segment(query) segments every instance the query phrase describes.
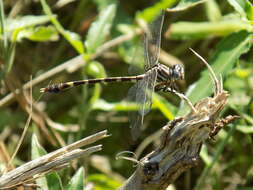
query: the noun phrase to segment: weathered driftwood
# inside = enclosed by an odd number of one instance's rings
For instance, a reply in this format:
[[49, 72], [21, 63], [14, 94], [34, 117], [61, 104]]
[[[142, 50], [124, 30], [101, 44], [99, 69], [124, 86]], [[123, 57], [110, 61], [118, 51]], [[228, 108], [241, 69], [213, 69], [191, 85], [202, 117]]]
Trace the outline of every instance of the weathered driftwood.
[[76, 142], [61, 148], [55, 151], [38, 158], [27, 163], [17, 168], [6, 173], [0, 177], [0, 189], [8, 189], [25, 183], [25, 182], [33, 180], [45, 174], [58, 169], [68, 166], [68, 162], [73, 160], [82, 156], [87, 156], [94, 152], [100, 151], [102, 149], [102, 145], [98, 145], [94, 146], [84, 149], [79, 148], [88, 145], [108, 136], [106, 130], [105, 130], [80, 140]]
[[166, 125], [163, 129], [160, 146], [155, 150], [140, 160], [136, 170], [132, 176], [118, 189], [123, 190], [140, 190], [157, 189], [162, 190], [167, 188], [167, 186], [175, 181], [179, 175], [188, 169], [196, 165], [199, 159], [199, 155], [201, 147], [204, 141], [215, 136], [221, 128], [238, 118], [238, 116], [228, 116], [222, 119], [218, 118], [220, 113], [225, 106], [229, 95], [229, 93], [223, 90], [222, 81], [219, 81], [206, 61], [194, 52], [206, 65], [210, 71], [215, 87], [214, 96], [205, 98], [196, 103], [193, 107], [189, 100], [187, 100], [191, 108], [191, 112], [183, 117], [177, 118]]

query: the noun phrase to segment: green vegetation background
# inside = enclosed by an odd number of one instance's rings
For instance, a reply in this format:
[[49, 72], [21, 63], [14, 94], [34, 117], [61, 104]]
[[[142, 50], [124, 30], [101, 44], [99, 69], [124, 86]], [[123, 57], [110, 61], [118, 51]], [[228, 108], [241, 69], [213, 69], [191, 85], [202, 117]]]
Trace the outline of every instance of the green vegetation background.
[[[171, 188], [178, 189], [233, 189], [244, 190], [253, 189], [253, 144], [252, 140], [253, 126], [253, 64], [252, 43], [253, 21], [253, 11], [252, 2], [248, 0], [187, 0], [135, 1], [131, 0], [125, 1], [108, 0], [52, 1], [20, 1], [1, 1], [1, 71], [0, 75], [1, 85], [0, 92], [1, 96], [0, 105], [0, 140], [9, 155], [12, 155], [29, 116], [29, 112], [24, 110], [30, 106], [14, 99], [8, 100], [8, 95], [11, 90], [18, 88], [31, 80], [43, 77], [32, 89], [32, 93], [35, 103], [42, 112], [37, 114], [37, 119], [46, 118], [53, 122], [40, 123], [33, 118], [21, 147], [13, 162], [16, 167], [40, 155], [45, 151], [35, 151], [43, 148], [48, 152], [53, 151], [61, 146], [60, 139], [67, 144], [102, 130], [107, 129], [112, 136], [102, 141], [103, 147], [102, 151], [87, 158], [78, 160], [75, 164], [76, 168], [68, 168], [36, 181], [44, 188], [55, 189], [69, 189], [81, 189], [88, 184], [94, 184], [96, 189], [114, 189], [120, 185], [124, 179], [129, 177], [134, 170], [133, 163], [123, 160], [115, 160], [116, 154], [122, 151], [137, 151], [141, 156], [151, 151], [160, 140], [153, 138], [167, 122], [177, 116], [183, 115], [189, 111], [186, 105], [173, 95], [161, 93], [155, 95], [152, 110], [145, 118], [144, 128], [140, 137], [136, 143], [131, 140], [128, 118], [128, 111], [137, 109], [134, 105], [129, 106], [124, 100], [131, 84], [120, 84], [84, 86], [58, 94], [45, 94], [41, 97], [39, 89], [46, 86], [50, 83], [109, 76], [121, 76], [128, 75], [130, 65], [143, 68], [143, 53], [140, 45], [142, 40], [139, 34], [134, 33], [139, 27], [137, 23], [142, 19], [149, 23], [161, 9], [171, 8], [166, 14], [162, 33], [161, 54], [160, 62], [170, 66], [176, 63], [183, 63], [185, 67], [185, 80], [178, 83], [180, 90], [185, 93], [194, 103], [202, 98], [212, 95], [212, 84], [204, 66], [189, 50], [190, 47], [197, 51], [200, 55], [207, 59], [218, 75], [223, 75], [224, 87], [230, 94], [228, 105], [222, 115], [235, 114], [242, 116], [239, 121], [226, 127], [220, 132], [215, 141], [207, 141], [202, 149], [200, 164], [182, 175]], [[68, 68], [50, 76], [46, 74], [78, 56], [86, 62], [77, 69], [73, 68], [74, 61], [69, 63]], [[93, 55], [99, 51], [102, 45], [132, 33], [133, 37], [122, 41], [93, 59]], [[49, 136], [40, 128], [44, 125], [48, 129]], [[5, 167], [7, 163], [1, 162], [1, 169]], [[34, 155], [30, 154], [32, 147]]]

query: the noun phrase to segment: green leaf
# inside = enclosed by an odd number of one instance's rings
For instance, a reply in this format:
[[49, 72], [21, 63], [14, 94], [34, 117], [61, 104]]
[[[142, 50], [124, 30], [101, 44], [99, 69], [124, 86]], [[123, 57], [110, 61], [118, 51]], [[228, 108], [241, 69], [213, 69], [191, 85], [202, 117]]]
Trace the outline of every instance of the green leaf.
[[252, 134], [253, 132], [253, 126], [243, 125], [237, 125], [237, 130], [243, 133], [248, 134]]
[[182, 0], [174, 7], [166, 10], [171, 11], [180, 11], [185, 10], [192, 7], [197, 5], [206, 1], [207, 0]]
[[99, 14], [98, 19], [94, 22], [92, 24], [88, 32], [87, 38], [85, 44], [87, 48], [88, 53], [95, 53], [97, 48], [105, 42], [107, 36], [109, 35], [112, 24], [113, 21], [115, 16], [116, 10], [116, 6], [117, 5], [114, 4], [110, 5]]
[[253, 7], [250, 1], [248, 0], [228, 0], [229, 4], [234, 7], [234, 8], [241, 16], [250, 20], [253, 20]]
[[5, 50], [8, 45], [7, 37], [6, 32], [6, 21], [4, 11], [4, 7], [3, 2], [4, 1], [0, 0], [0, 33], [3, 38], [4, 39], [0, 41], [0, 44], [1, 42], [3, 48], [4, 48]]
[[70, 42], [71, 45], [81, 54], [85, 53], [84, 52], [84, 46], [82, 41], [81, 40], [81, 36], [80, 38], [79, 34], [75, 33], [70, 31], [64, 30], [64, 32], [62, 32], [62, 34], [67, 41]]
[[98, 99], [93, 105], [92, 103], [92, 109], [94, 110], [111, 111], [135, 111], [139, 109], [139, 107], [137, 103], [135, 103], [123, 101], [111, 103], [106, 101], [102, 99]]
[[220, 20], [222, 16], [218, 3], [214, 0], [209, 0], [205, 2], [205, 7], [207, 16], [209, 20], [209, 21], [213, 22], [218, 21]]
[[96, 61], [92, 61], [90, 62], [86, 65], [85, 66], [85, 70], [86, 74], [92, 76], [96, 78], [104, 78], [106, 77], [106, 73], [104, 67], [100, 62]]
[[149, 7], [138, 13], [137, 12], [136, 18], [139, 19], [143, 19], [148, 22], [151, 22], [155, 17], [161, 13], [161, 10], [164, 10], [170, 8], [176, 3], [180, 0], [161, 0], [159, 1], [155, 4], [153, 6]]
[[[63, 187], [60, 176], [56, 173], [58, 172], [54, 172], [47, 174], [45, 178], [46, 178], [47, 182], [47, 183], [49, 190], [64, 190]], [[37, 179], [36, 182], [37, 184]]]
[[1, 49], [0, 50], [1, 54], [0, 55], [4, 62], [2, 69], [0, 72], [0, 80], [2, 80], [6, 75], [8, 73], [11, 71], [13, 65], [15, 53], [15, 49], [16, 45], [15, 42], [13, 42], [9, 43], [8, 38], [8, 33], [6, 25], [6, 21], [4, 11], [4, 6], [2, 0], [0, 3], [0, 31], [0, 39], [2, 38], [2, 40], [0, 40], [0, 44]]
[[[46, 154], [47, 153], [39, 143], [37, 138], [35, 134], [32, 137], [32, 156], [31, 154], [32, 159], [35, 159], [40, 157]], [[48, 187], [48, 186], [47, 182], [46, 177], [42, 177], [37, 179], [36, 180], [36, 184], [40, 186], [42, 188], [46, 190], [50, 189]]]
[[93, 182], [95, 185], [95, 190], [114, 190], [118, 188], [118, 187], [122, 184], [117, 181], [110, 178], [103, 174], [93, 174], [88, 177], [88, 182]]
[[[61, 180], [59, 176], [56, 172], [52, 172], [52, 173], [46, 175], [46, 177], [41, 177], [37, 179], [36, 178], [36, 183], [41, 189], [46, 190], [62, 190], [62, 185]], [[32, 139], [32, 156], [31, 154], [32, 159], [35, 159], [40, 157], [48, 153], [44, 150], [44, 149], [39, 143], [37, 138], [35, 134], [33, 134]]]
[[31, 154], [32, 159], [35, 159], [40, 157], [48, 153], [44, 150], [44, 149], [39, 143], [36, 135], [34, 134], [33, 133], [32, 140], [32, 156]]
[[[98, 99], [97, 101], [92, 104], [92, 108], [93, 110], [110, 111], [136, 111], [140, 109], [140, 105], [138, 103], [125, 101], [115, 102], [111, 103], [106, 101], [102, 99]], [[156, 109], [158, 108], [157, 104], [156, 104], [152, 106], [152, 109]]]
[[46, 0], [40, 0], [41, 4], [43, 8], [43, 10], [47, 16], [49, 16], [50, 19], [52, 23], [55, 27], [63, 36], [75, 49], [79, 54], [84, 54], [84, 48], [83, 44], [79, 35], [73, 32], [68, 31], [64, 29], [58, 20], [54, 17], [52, 12], [50, 8], [46, 2]]
[[188, 39], [197, 38], [195, 39], [205, 38], [209, 36], [225, 36], [231, 34], [229, 33], [237, 32], [241, 30], [246, 30], [249, 32], [253, 32], [253, 26], [249, 23], [245, 21], [239, 20], [223, 20], [225, 21], [211, 22], [178, 22], [171, 25], [170, 30], [170, 37], [176, 39]]
[[233, 91], [233, 93], [236, 92], [241, 92], [246, 93], [247, 85], [247, 84], [244, 79], [237, 77], [234, 75], [230, 76], [226, 79], [226, 80], [224, 84], [225, 88], [229, 90], [229, 91]]
[[252, 125], [253, 125], [253, 117], [247, 114], [243, 113], [241, 114], [246, 121]]
[[82, 167], [78, 169], [78, 170], [72, 178], [67, 186], [67, 190], [83, 190], [84, 188], [84, 168]]
[[95, 2], [98, 7], [99, 13], [101, 11], [111, 4], [115, 4], [118, 2], [115, 0], [101, 0], [103, 1], [99, 0], [94, 0], [94, 4]]
[[52, 26], [43, 27], [45, 26], [40, 26], [38, 27], [34, 27], [28, 28], [23, 30], [18, 33], [17, 40], [19, 41], [24, 38], [26, 38], [33, 41], [55, 41], [59, 39], [58, 33], [54, 27]]
[[[6, 21], [6, 30], [7, 32], [11, 32], [15, 30], [20, 30], [29, 27], [44, 24], [50, 21], [50, 17], [46, 15], [35, 16], [33, 15], [27, 15], [29, 16], [25, 16], [14, 18], [8, 18]], [[53, 14], [52, 17], [55, 17]]]
[[[244, 30], [240, 32], [231, 34], [225, 38], [219, 43], [213, 56], [209, 63], [212, 66], [217, 76], [221, 73], [224, 78], [227, 74], [234, 66], [234, 65], [241, 55], [249, 51], [251, 45], [252, 35]], [[189, 88], [186, 94], [189, 99], [194, 103], [205, 97], [210, 96], [213, 90], [213, 85], [211, 80], [209, 76], [209, 72], [206, 70], [201, 74], [201, 78], [194, 84]], [[183, 101], [182, 104], [177, 115], [184, 115], [189, 110], [187, 105]]]
[[[239, 68], [235, 69], [235, 72], [236, 76], [243, 79], [244, 78], [249, 77], [252, 72], [250, 68], [244, 68], [246, 69], [242, 68]], [[249, 62], [248, 64], [250, 64]]]
[[[97, 99], [97, 100], [93, 102], [92, 107], [93, 110], [110, 111], [136, 111], [140, 109], [140, 105], [134, 102], [129, 102], [125, 101], [115, 102], [111, 103], [106, 101], [102, 99]], [[168, 120], [172, 120], [177, 109], [176, 108], [176, 107], [166, 101], [167, 100], [158, 94], [154, 94], [153, 101], [152, 109], [159, 109], [164, 115]]]
[[205, 164], [206, 165], [210, 165], [212, 161], [211, 155], [210, 157], [208, 154], [208, 150], [206, 145], [204, 144], [203, 144], [200, 152], [200, 156], [203, 161]]
[[252, 97], [248, 95], [247, 94], [244, 90], [244, 89], [241, 90], [241, 92], [238, 88], [237, 91], [231, 91], [230, 90], [231, 94], [229, 98], [229, 101], [228, 102], [231, 107], [236, 107], [237, 111], [239, 111], [245, 108], [245, 106], [248, 106]]
[[174, 119], [174, 115], [176, 110], [176, 107], [169, 103], [166, 99], [159, 95], [155, 93], [154, 94], [153, 101], [153, 105], [151, 106], [156, 107], [163, 113], [163, 114], [168, 120], [172, 120]]

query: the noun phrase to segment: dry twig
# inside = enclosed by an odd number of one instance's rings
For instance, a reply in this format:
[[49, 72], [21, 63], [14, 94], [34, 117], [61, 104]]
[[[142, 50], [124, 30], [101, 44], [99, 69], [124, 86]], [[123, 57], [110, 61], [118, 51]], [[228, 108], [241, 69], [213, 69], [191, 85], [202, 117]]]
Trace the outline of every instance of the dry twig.
[[22, 184], [26, 182], [31, 181], [45, 174], [64, 167], [68, 166], [68, 162], [69, 162], [79, 157], [83, 156], [87, 156], [92, 153], [102, 150], [102, 145], [98, 145], [94, 146], [84, 149], [84, 150], [79, 148], [95, 142], [103, 138], [108, 137], [106, 130], [90, 136], [71, 144], [61, 148], [55, 151], [38, 158], [27, 163], [5, 174], [0, 177], [0, 189], [8, 189]]

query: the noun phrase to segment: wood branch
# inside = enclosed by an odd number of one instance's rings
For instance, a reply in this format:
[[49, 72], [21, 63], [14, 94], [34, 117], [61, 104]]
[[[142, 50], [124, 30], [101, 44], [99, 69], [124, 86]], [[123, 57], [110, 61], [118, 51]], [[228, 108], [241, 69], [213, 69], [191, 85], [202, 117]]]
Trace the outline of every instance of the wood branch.
[[136, 170], [132, 176], [118, 190], [141, 190], [156, 189], [163, 190], [176, 180], [181, 173], [192, 167], [197, 165], [199, 159], [199, 155], [202, 145], [208, 138], [212, 138], [226, 125], [232, 122], [238, 118], [238, 116], [228, 116], [222, 119], [219, 119], [219, 115], [226, 105], [228, 99], [229, 93], [223, 90], [222, 80], [218, 80], [209, 64], [199, 55], [194, 51], [192, 50], [195, 55], [199, 57], [209, 70], [215, 86], [214, 95], [213, 97], [207, 97], [199, 101], [193, 106], [186, 96], [178, 94], [181, 99], [186, 101], [191, 109], [191, 112], [184, 116], [173, 120], [164, 127], [160, 138], [161, 142], [158, 148], [140, 160]]
[[[155, 189], [164, 190], [179, 177], [179, 175], [198, 164], [200, 150], [203, 143], [205, 141], [209, 138], [214, 126], [220, 125], [220, 120], [213, 124], [209, 123], [212, 121], [203, 120], [199, 120], [199, 118], [191, 114], [184, 118], [183, 117], [175, 119], [163, 128], [163, 133], [161, 136], [161, 143], [159, 147], [154, 151], [142, 158], [139, 163], [136, 170], [133, 175], [129, 178], [119, 190], [142, 190]], [[237, 116], [228, 116], [229, 120], [227, 120], [226, 124], [231, 122], [238, 118]]]
[[76, 142], [61, 148], [53, 152], [47, 154], [43, 156], [24, 164], [17, 168], [5, 174], [0, 177], [0, 189], [8, 189], [24, 183], [35, 179], [45, 174], [58, 169], [68, 166], [67, 163], [73, 160], [82, 156], [87, 156], [102, 149], [102, 145], [98, 145], [94, 146], [84, 149], [80, 149], [80, 147], [86, 146], [108, 136], [106, 130], [105, 130], [80, 140]]

